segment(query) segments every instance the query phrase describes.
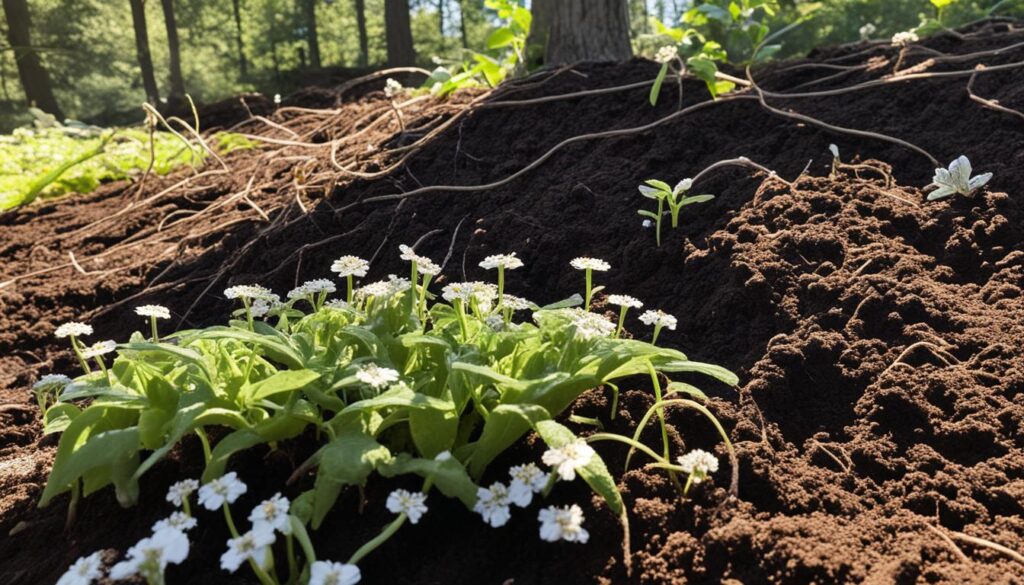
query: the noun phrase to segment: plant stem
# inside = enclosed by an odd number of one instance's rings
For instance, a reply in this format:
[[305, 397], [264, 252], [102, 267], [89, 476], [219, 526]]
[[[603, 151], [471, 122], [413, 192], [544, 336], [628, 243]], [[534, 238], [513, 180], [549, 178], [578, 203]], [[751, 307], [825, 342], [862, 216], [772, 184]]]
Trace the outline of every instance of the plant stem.
[[353, 276], [348, 274], [347, 279], [347, 302], [350, 306], [353, 301], [353, 295], [354, 287]]
[[[347, 562], [351, 564], [355, 565], [367, 555], [385, 542], [396, 533], [399, 528], [404, 524], [407, 518], [407, 514], [402, 513], [393, 521], [376, 537], [366, 543], [355, 552]], [[433, 482], [433, 477], [431, 476], [425, 479], [422, 490], [420, 490], [428, 494]]]
[[465, 343], [468, 339], [468, 327], [466, 321], [464, 302], [461, 298], [457, 298], [454, 302], [462, 334], [462, 342]]
[[592, 271], [589, 267], [585, 271], [586, 289], [585, 310], [589, 312], [591, 300], [592, 294]]
[[[661, 430], [663, 445], [663, 455], [666, 461], [670, 456], [670, 448], [663, 408], [659, 406], [656, 411], [659, 419]], [[654, 388], [656, 403], [659, 404], [663, 401], [660, 383], [658, 379], [657, 372], [649, 360], [647, 364]]]
[[623, 329], [625, 317], [628, 310], [628, 306], [621, 306], [620, 309], [620, 313], [617, 326], [614, 337], [619, 338]]
[[656, 222], [656, 243], [659, 248], [661, 244], [661, 226], [663, 210], [664, 202], [664, 198], [658, 198], [658, 208]]
[[655, 327], [651, 343], [653, 345], [655, 345], [661, 329], [662, 329], [662, 325], [660, 324], [655, 324]]
[[505, 267], [502, 265], [498, 265], [498, 296], [496, 305], [496, 309], [499, 311], [502, 305], [504, 285], [504, 273]]
[[208, 465], [212, 459], [212, 452], [209, 440], [204, 431], [201, 427], [194, 430], [200, 441], [203, 449], [204, 457], [204, 463]]
[[70, 338], [73, 351], [75, 354], [85, 374], [90, 374], [91, 370], [87, 362], [82, 354], [80, 342], [75, 336], [71, 336]]
[[158, 331], [157, 324], [157, 320], [155, 316], [150, 316], [151, 327], [152, 333], [153, 343], [158, 343], [159, 341]]
[[424, 273], [422, 285], [420, 291], [418, 306], [418, 311], [421, 323], [425, 327], [426, 316], [425, 315], [425, 305], [427, 289], [432, 276]]
[[248, 298], [242, 297], [246, 318], [250, 331], [254, 331], [254, 325], [253, 318], [251, 312], [250, 302]]

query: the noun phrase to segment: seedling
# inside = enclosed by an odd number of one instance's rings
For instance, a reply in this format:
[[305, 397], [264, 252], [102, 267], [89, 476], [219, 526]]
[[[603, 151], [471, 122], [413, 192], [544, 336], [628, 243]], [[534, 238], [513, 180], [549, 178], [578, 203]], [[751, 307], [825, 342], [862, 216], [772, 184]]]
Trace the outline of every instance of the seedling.
[[994, 175], [990, 172], [972, 177], [972, 165], [966, 156], [961, 155], [949, 165], [948, 169], [937, 168], [932, 183], [925, 189], [936, 188], [926, 197], [930, 201], [941, 199], [954, 194], [959, 194], [965, 196], [971, 196], [974, 191], [988, 183]]
[[644, 197], [656, 200], [658, 204], [657, 213], [645, 210], [638, 210], [639, 215], [652, 219], [655, 223], [657, 245], [661, 246], [661, 223], [665, 207], [667, 205], [671, 220], [671, 225], [673, 229], [678, 227], [679, 214], [682, 208], [689, 205], [711, 201], [715, 196], [710, 194], [692, 195], [687, 194], [692, 186], [692, 179], [687, 178], [679, 182], [674, 188], [659, 180], [649, 180], [637, 188]]

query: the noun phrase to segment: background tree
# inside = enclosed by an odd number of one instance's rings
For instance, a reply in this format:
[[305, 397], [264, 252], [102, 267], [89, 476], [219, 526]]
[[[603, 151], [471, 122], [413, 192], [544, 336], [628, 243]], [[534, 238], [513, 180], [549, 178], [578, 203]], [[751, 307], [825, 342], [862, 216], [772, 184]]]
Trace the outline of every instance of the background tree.
[[367, 67], [369, 60], [368, 35], [366, 17], [365, 0], [355, 0], [355, 8], [357, 25], [359, 42], [359, 58], [358, 63], [359, 67]]
[[147, 102], [155, 105], [159, 103], [159, 93], [154, 71], [149, 44], [148, 28], [145, 11], [145, 0], [129, 0], [132, 16], [137, 58], [141, 73], [142, 80]]
[[306, 41], [308, 46], [309, 61], [309, 65], [314, 68], [321, 68], [321, 59], [317, 28], [316, 0], [300, 0], [303, 16]]
[[626, 60], [632, 57], [628, 0], [534, 0], [535, 12], [542, 15], [542, 25], [546, 30], [538, 28], [538, 35], [542, 38], [546, 36], [545, 64], [559, 64], [583, 61], [609, 61]]
[[245, 45], [243, 37], [243, 29], [241, 11], [241, 0], [232, 0], [233, 11], [236, 33], [236, 42], [238, 54], [239, 71], [242, 79], [248, 77], [248, 65], [245, 52]]
[[180, 42], [174, 8], [174, 0], [161, 0], [167, 34], [168, 57], [170, 80], [170, 90], [168, 98], [168, 108], [174, 108], [184, 100], [185, 94], [184, 78], [182, 73], [180, 51]]
[[3, 6], [6, 18], [8, 41], [13, 51], [24, 92], [28, 103], [60, 119], [64, 116], [55, 98], [49, 74], [31, 41], [31, 20], [27, 0], [3, 0]]
[[413, 44], [408, 0], [384, 0], [385, 35], [386, 39], [388, 65], [392, 67], [414, 65], [416, 61], [416, 56]]

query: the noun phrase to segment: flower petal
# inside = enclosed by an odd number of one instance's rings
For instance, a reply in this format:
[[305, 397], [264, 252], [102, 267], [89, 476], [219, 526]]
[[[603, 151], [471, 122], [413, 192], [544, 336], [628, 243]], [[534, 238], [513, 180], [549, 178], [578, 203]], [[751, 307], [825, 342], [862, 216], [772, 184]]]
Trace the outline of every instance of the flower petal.
[[993, 173], [984, 173], [970, 179], [969, 184], [969, 189], [973, 191], [983, 186], [989, 182], [993, 175]]

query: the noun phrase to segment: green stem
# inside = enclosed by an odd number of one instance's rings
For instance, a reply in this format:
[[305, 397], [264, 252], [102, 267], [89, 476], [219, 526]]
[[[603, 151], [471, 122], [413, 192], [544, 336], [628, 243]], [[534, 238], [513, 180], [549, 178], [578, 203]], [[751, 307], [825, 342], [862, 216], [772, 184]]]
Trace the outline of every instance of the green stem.
[[499, 311], [502, 305], [504, 285], [504, 266], [500, 265], [498, 267], [498, 295], [496, 307]]
[[652, 338], [651, 345], [655, 345], [661, 329], [662, 329], [662, 325], [660, 324], [656, 324]]
[[203, 449], [204, 457], [204, 462], [208, 465], [212, 459], [212, 452], [209, 440], [204, 430], [201, 427], [194, 430], [200, 441]]
[[432, 276], [424, 273], [422, 285], [420, 289], [418, 307], [418, 312], [421, 323], [425, 328], [426, 317], [425, 313], [426, 309], [426, 293]]
[[[380, 546], [396, 533], [399, 528], [404, 524], [407, 518], [407, 514], [402, 513], [393, 521], [376, 537], [366, 543], [355, 552], [347, 562], [354, 565], [358, 564], [364, 557]], [[433, 482], [433, 476], [425, 478], [422, 491], [428, 494]]]
[[591, 300], [592, 294], [592, 270], [588, 267], [585, 272], [586, 287], [585, 310], [589, 312]]
[[[670, 446], [664, 414], [664, 409], [659, 405], [656, 410], [661, 430], [663, 445], [663, 456], [666, 461], [670, 456]], [[654, 388], [656, 403], [660, 405], [663, 401], [660, 383], [658, 379], [657, 372], [649, 360], [647, 364]]]
[[664, 203], [664, 199], [660, 198], [658, 200], [658, 207], [656, 223], [656, 243], [659, 248], [661, 244], [661, 225], [663, 210]]
[[347, 275], [347, 302], [350, 306], [353, 302], [354, 288], [354, 280], [352, 275]]
[[222, 506], [223, 511], [225, 518], [229, 531], [233, 538], [238, 538], [240, 535], [235, 524], [229, 507], [226, 501], [225, 501]]
[[75, 354], [85, 374], [90, 374], [91, 370], [87, 361], [82, 354], [82, 349], [80, 341], [75, 336], [71, 336], [70, 338], [73, 351]]
[[674, 229], [678, 227], [678, 220], [681, 206], [673, 205], [670, 204], [670, 211], [672, 228]]
[[625, 317], [628, 310], [628, 306], [621, 306], [620, 309], [620, 313], [617, 326], [614, 337], [619, 338], [623, 330]]
[[288, 565], [289, 583], [297, 582], [298, 577], [298, 572], [297, 561], [295, 557], [294, 540], [291, 534], [287, 534], [286, 537], [286, 546]]
[[158, 343], [159, 341], [157, 322], [156, 316], [151, 316], [150, 318], [153, 343]]
[[468, 326], [466, 320], [465, 308], [463, 299], [457, 297], [454, 302], [457, 315], [459, 321], [462, 334], [462, 342], [465, 343], [468, 339]]
[[254, 325], [253, 318], [251, 312], [251, 307], [249, 299], [245, 297], [242, 297], [243, 304], [246, 318], [250, 331], [254, 331]]

